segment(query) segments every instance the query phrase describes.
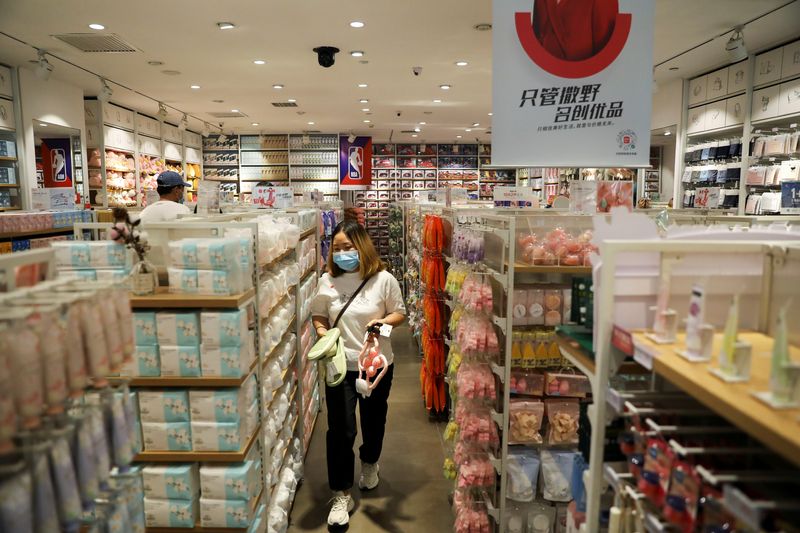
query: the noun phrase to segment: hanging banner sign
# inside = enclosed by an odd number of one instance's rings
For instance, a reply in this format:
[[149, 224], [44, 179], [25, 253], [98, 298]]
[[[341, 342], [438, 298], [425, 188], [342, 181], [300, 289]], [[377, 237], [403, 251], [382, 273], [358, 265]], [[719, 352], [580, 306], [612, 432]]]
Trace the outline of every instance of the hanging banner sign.
[[341, 190], [365, 190], [371, 185], [372, 163], [372, 137], [356, 137], [353, 142], [350, 142], [348, 136], [341, 136], [339, 146], [340, 153], [339, 162], [340, 171], [339, 173]]
[[43, 183], [45, 188], [66, 187], [72, 187], [72, 161], [71, 142], [69, 138], [57, 139], [49, 138], [42, 141], [41, 148], [41, 152], [43, 176]]
[[628, 167], [648, 165], [651, 121], [654, 0], [505, 0], [493, 2], [493, 164], [515, 166], [556, 167]]

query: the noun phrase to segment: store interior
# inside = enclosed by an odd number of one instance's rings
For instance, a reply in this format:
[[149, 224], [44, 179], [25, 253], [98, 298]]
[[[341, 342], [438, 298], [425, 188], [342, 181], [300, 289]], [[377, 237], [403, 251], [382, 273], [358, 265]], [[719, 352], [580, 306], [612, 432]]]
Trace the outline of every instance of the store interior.
[[[800, 532], [800, 24], [800, 0], [654, 0], [652, 71], [618, 72], [652, 101], [641, 164], [593, 164], [581, 155], [593, 148], [566, 136], [554, 155], [532, 147], [510, 166], [492, 131], [509, 131], [492, 99], [497, 50], [492, 1], [410, 0], [393, 7], [381, 2], [142, 0], [133, 4], [87, 0], [77, 7], [50, 0], [0, 0], [0, 533], [296, 533], [325, 531], [459, 533], [643, 533]], [[331, 524], [332, 493], [328, 395], [337, 349], [317, 359], [322, 342], [312, 307], [333, 273], [335, 227], [347, 219], [360, 223], [403, 298], [405, 322], [385, 332], [395, 357], [377, 489], [358, 489], [365, 467], [357, 462], [348, 523]], [[161, 177], [179, 173], [185, 210], [166, 220], [147, 220], [147, 209], [165, 203]], [[522, 9], [557, 9], [562, 0], [507, 0]], [[634, 0], [593, 0], [631, 10]]]

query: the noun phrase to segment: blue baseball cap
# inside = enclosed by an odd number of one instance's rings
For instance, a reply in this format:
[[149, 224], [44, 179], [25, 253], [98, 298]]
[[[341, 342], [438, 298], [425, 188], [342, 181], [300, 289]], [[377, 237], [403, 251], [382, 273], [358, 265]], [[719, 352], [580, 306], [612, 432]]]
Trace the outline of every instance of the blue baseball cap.
[[158, 175], [157, 180], [157, 185], [163, 187], [172, 187], [179, 186], [190, 187], [193, 186], [189, 183], [184, 181], [183, 177], [179, 173], [172, 171], [165, 171]]

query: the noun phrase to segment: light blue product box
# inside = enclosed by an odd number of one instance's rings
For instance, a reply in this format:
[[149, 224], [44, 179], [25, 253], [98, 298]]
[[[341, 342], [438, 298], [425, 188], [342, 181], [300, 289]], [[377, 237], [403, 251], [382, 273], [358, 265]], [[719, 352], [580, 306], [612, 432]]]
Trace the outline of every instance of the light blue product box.
[[217, 270], [227, 270], [231, 264], [237, 261], [239, 256], [238, 241], [234, 239], [206, 238], [190, 238], [169, 243], [170, 262], [172, 266], [180, 266], [186, 268], [193, 268]]
[[201, 367], [200, 348], [197, 346], [169, 346], [159, 345], [161, 368], [161, 376], [168, 377], [201, 377]]
[[110, 282], [116, 284], [122, 283], [126, 281], [130, 271], [123, 269], [97, 269], [96, 272], [96, 277], [98, 281], [104, 282]]
[[198, 478], [198, 468], [196, 463], [192, 464], [184, 464], [163, 466], [157, 465], [146, 466], [143, 470], [144, 495], [149, 498], [172, 499], [180, 499], [189, 500], [198, 495], [200, 484]]
[[242, 390], [238, 388], [229, 388], [227, 389], [194, 389], [189, 391], [189, 399], [191, 415], [191, 420], [195, 422], [239, 422], [245, 413], [245, 404], [243, 403]]
[[144, 448], [147, 451], [192, 451], [191, 422], [178, 422], [152, 423], [142, 422], [142, 429]]
[[206, 377], [240, 377], [246, 374], [252, 361], [252, 356], [248, 351], [247, 346], [232, 346], [226, 347], [214, 346], [210, 346], [203, 344], [201, 347], [201, 353], [202, 375]]
[[258, 472], [254, 462], [249, 460], [242, 463], [226, 466], [200, 466], [200, 482], [201, 492], [204, 498], [220, 500], [249, 500], [257, 491]]
[[198, 294], [218, 295], [228, 295], [237, 294], [243, 292], [241, 276], [241, 270], [237, 264], [235, 267], [228, 270], [197, 270], [197, 290]]
[[194, 294], [198, 293], [198, 270], [194, 269], [189, 269], [171, 267], [167, 268], [168, 274], [169, 292]]
[[200, 324], [198, 314], [194, 312], [159, 312], [156, 316], [156, 327], [158, 342], [159, 345], [181, 346], [199, 346], [201, 338], [200, 333]]
[[90, 243], [91, 266], [102, 267], [130, 268], [131, 264], [131, 257], [125, 245], [116, 243], [109, 241], [97, 241]]
[[56, 261], [56, 266], [60, 268], [88, 268], [92, 266], [91, 261], [90, 243], [87, 241], [76, 241], [70, 242], [56, 241], [50, 244], [55, 253]]
[[154, 346], [158, 345], [156, 321], [156, 312], [134, 312], [135, 342], [137, 346]]
[[136, 345], [133, 358], [136, 366], [134, 370], [137, 376], [148, 377], [157, 377], [161, 375], [160, 366], [161, 366], [158, 346], [150, 345]]
[[190, 420], [189, 397], [187, 390], [151, 391], [142, 390], [138, 394], [140, 418], [142, 422], [150, 423], [173, 422], [187, 422]]
[[145, 519], [146, 527], [151, 528], [157, 527], [172, 528], [194, 528], [198, 518], [198, 499], [187, 500], [177, 499], [153, 499], [145, 497], [144, 501], [145, 511]]
[[243, 433], [243, 427], [242, 422], [191, 422], [192, 440], [192, 446], [195, 451], [240, 451], [243, 447], [246, 439]]
[[94, 269], [61, 269], [58, 273], [58, 277], [62, 278], [66, 278], [73, 279], [81, 281], [97, 281], [98, 277], [97, 275], [98, 271]]
[[235, 311], [215, 312], [205, 312], [201, 313], [201, 334], [203, 344], [219, 346], [239, 346], [250, 341], [249, 334], [247, 313], [243, 308]]
[[196, 269], [198, 264], [198, 239], [184, 239], [177, 241], [169, 242], [170, 265], [179, 267]]
[[232, 528], [246, 528], [251, 524], [254, 512], [250, 501], [244, 500], [219, 500], [200, 497], [200, 512], [201, 526], [205, 528], [223, 527]]

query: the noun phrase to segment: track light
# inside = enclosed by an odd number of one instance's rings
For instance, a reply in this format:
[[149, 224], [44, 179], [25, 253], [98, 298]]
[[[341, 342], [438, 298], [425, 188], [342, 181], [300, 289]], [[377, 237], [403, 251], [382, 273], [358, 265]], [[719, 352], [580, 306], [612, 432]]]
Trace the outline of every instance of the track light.
[[742, 34], [743, 26], [737, 27], [727, 43], [725, 48], [731, 62], [736, 62], [741, 61], [747, 58], [748, 53]]
[[221, 131], [218, 140], [219, 143], [225, 143], [228, 139], [228, 137], [223, 133]]
[[162, 102], [158, 102], [158, 110], [157, 115], [162, 121], [166, 119], [168, 116], [168, 112], [166, 107]]
[[101, 102], [108, 102], [112, 95], [113, 95], [113, 91], [110, 87], [105, 79], [101, 78], [101, 84], [102, 86], [100, 92], [97, 97]]
[[355, 142], [356, 138], [356, 136], [354, 133], [350, 133], [348, 137], [348, 142], [351, 143]]
[[182, 118], [178, 125], [179, 132], [180, 131], [184, 131], [187, 129], [188, 125], [188, 117], [186, 113], [184, 113]]
[[38, 79], [44, 81], [48, 80], [54, 68], [48, 61], [46, 58], [46, 52], [43, 50], [37, 50], [38, 60], [38, 64], [36, 68], [35, 73]]
[[208, 123], [204, 122], [202, 127], [201, 134], [203, 138], [207, 138], [210, 134], [209, 127]]

